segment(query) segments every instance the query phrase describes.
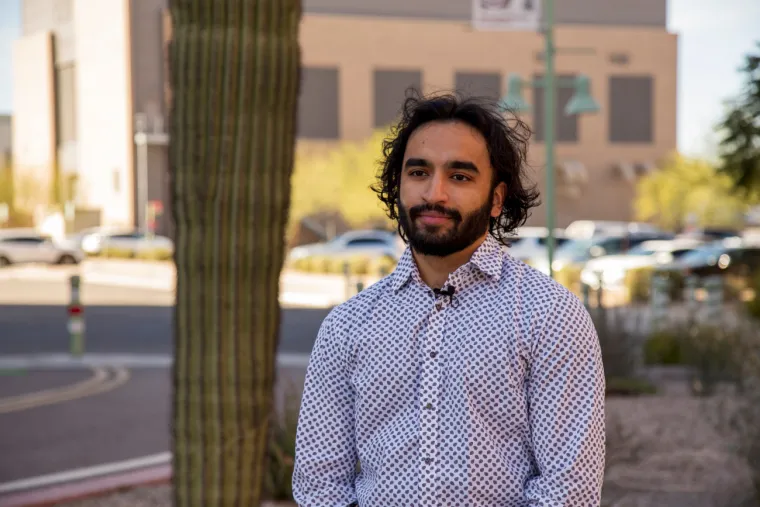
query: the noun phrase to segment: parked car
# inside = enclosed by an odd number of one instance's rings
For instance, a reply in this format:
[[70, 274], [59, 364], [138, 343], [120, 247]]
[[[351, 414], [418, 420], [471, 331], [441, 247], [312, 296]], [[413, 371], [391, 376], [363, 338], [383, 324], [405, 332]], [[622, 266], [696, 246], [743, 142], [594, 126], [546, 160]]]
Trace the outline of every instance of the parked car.
[[701, 240], [704, 242], [710, 242], [736, 237], [741, 237], [742, 233], [739, 231], [731, 229], [713, 228], [703, 228], [701, 229], [696, 229], [682, 233], [677, 237], [688, 238], [693, 238]]
[[292, 248], [288, 256], [288, 262], [314, 256], [328, 256], [335, 257], [356, 256], [379, 257], [387, 256], [399, 260], [405, 248], [405, 244], [397, 233], [380, 230], [357, 230], [346, 232], [330, 241], [299, 246]]
[[[637, 232], [618, 235], [605, 235], [587, 238], [570, 239], [556, 250], [552, 266], [553, 271], [559, 271], [571, 264], [582, 268], [589, 260], [607, 255], [620, 254], [644, 242], [654, 240], [666, 240], [673, 239], [673, 235], [668, 233], [653, 231], [649, 232]], [[549, 273], [548, 259], [534, 262], [535, 268], [547, 274]]]
[[137, 230], [120, 231], [100, 231], [87, 234], [81, 239], [82, 250], [89, 255], [109, 254], [127, 257], [136, 257], [146, 253], [161, 254], [168, 257], [174, 252], [174, 242], [168, 237], [150, 234]]
[[83, 251], [73, 242], [62, 240], [56, 240], [46, 235], [33, 232], [9, 233], [5, 232], [0, 237], [0, 268], [14, 264], [38, 263], [51, 264], [77, 264], [83, 260], [85, 256]]
[[724, 275], [729, 273], [741, 276], [749, 276], [760, 271], [760, 244], [745, 241], [740, 238], [730, 238], [723, 240], [715, 241], [698, 248], [674, 261], [661, 267], [661, 271], [667, 272], [677, 271], [684, 275], [693, 275], [699, 278], [715, 275]]
[[[511, 256], [522, 261], [527, 261], [532, 262], [536, 259], [546, 258], [547, 252], [547, 243], [548, 229], [545, 227], [522, 227], [517, 230], [515, 237], [510, 239], [510, 246], [505, 249]], [[563, 230], [559, 229], [554, 232], [555, 243], [555, 247], [561, 246], [566, 240]]]
[[589, 260], [585, 265], [581, 273], [581, 282], [595, 290], [599, 288], [599, 278], [601, 273], [602, 284], [603, 288], [609, 288], [618, 287], [624, 283], [628, 271], [633, 269], [656, 266], [670, 263], [688, 253], [701, 246], [704, 243], [696, 239], [684, 238], [678, 238], [671, 240], [656, 240], [646, 241], [632, 248], [625, 253], [613, 255], [606, 255]]
[[589, 239], [597, 237], [642, 233], [659, 233], [663, 231], [653, 225], [641, 222], [610, 221], [600, 220], [576, 220], [567, 226], [564, 231], [565, 237], [576, 239]]

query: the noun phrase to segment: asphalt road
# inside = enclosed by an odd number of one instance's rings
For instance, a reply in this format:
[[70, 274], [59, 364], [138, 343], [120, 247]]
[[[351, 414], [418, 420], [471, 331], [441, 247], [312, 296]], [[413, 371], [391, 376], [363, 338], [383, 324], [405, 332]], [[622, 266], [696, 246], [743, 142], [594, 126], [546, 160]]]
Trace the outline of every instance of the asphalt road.
[[[172, 354], [172, 315], [173, 295], [167, 292], [128, 288], [91, 285], [82, 288], [82, 297], [85, 307], [86, 351], [93, 353]], [[13, 280], [0, 280], [0, 355], [68, 352], [68, 338], [66, 305], [68, 301], [68, 288], [64, 282]], [[282, 313], [279, 352], [309, 354], [319, 327], [329, 310], [304, 308], [283, 308]]]
[[[171, 386], [169, 368], [131, 370], [128, 382], [112, 391], [65, 402], [0, 415], [0, 484], [16, 480], [157, 454], [170, 450]], [[277, 392], [281, 403], [285, 394], [289, 395], [288, 384], [303, 385], [303, 371], [299, 369], [281, 368], [278, 373], [279, 377]], [[47, 372], [28, 372], [24, 375], [37, 387], [50, 384], [51, 377], [56, 374], [68, 377], [67, 382], [86, 377], [88, 373], [83, 370], [75, 373], [69, 371]], [[5, 387], [0, 393], [4, 397], [7, 391]], [[9, 378], [0, 378], [3, 383]]]
[[[161, 453], [170, 450], [171, 372], [167, 367], [130, 369], [127, 383], [106, 392], [4, 413], [1, 405], [11, 397], [72, 385], [85, 380], [93, 374], [88, 370], [0, 371], [0, 484], [22, 479]], [[82, 295], [85, 306], [87, 352], [103, 354], [156, 354], [167, 355], [172, 353], [172, 294], [160, 291], [91, 285], [83, 288]], [[68, 288], [64, 282], [0, 279], [0, 357], [12, 354], [55, 353], [68, 352], [66, 303], [68, 299]], [[310, 353], [319, 326], [329, 310], [285, 308], [282, 314], [280, 351], [293, 354]], [[278, 371], [277, 397], [280, 402], [303, 385], [304, 369], [280, 367]]]

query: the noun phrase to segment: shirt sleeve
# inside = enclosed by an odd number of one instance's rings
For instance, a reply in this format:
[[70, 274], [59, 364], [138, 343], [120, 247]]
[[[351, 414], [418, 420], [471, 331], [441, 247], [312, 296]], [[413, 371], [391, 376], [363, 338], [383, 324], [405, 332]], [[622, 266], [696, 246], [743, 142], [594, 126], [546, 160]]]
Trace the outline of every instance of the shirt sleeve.
[[312, 507], [344, 507], [356, 501], [354, 485], [357, 463], [354, 428], [354, 392], [351, 383], [346, 350], [349, 346], [336, 328], [336, 308], [327, 317], [321, 326], [312, 352], [307, 370], [296, 437], [296, 447], [293, 480], [293, 496], [299, 506]]
[[533, 347], [528, 389], [530, 430], [539, 475], [527, 481], [525, 493], [529, 505], [544, 507], [600, 506], [605, 460], [605, 421], [604, 416], [605, 382], [600, 345], [596, 330], [586, 309], [578, 299], [568, 292], [562, 292], [545, 318], [543, 332], [539, 331]]

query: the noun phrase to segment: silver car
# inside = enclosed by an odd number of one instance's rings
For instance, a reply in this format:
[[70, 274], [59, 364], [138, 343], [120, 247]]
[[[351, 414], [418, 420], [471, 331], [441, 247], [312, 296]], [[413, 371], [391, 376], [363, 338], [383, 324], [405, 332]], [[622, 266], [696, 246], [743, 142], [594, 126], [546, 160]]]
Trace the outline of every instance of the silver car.
[[0, 267], [16, 264], [41, 263], [48, 264], [77, 264], [83, 260], [85, 256], [82, 250], [73, 242], [62, 240], [56, 240], [44, 234], [26, 232], [28, 233], [7, 233], [0, 235]]

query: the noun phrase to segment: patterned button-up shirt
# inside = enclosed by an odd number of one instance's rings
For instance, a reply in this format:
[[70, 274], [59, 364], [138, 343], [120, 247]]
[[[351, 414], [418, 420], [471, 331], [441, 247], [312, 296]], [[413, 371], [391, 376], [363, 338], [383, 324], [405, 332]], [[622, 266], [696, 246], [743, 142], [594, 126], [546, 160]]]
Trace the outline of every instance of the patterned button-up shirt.
[[604, 407], [605, 382], [598, 338], [588, 313], [579, 300], [559, 284], [508, 255], [490, 234], [467, 263], [450, 275], [444, 288], [455, 287], [454, 297], [438, 294], [422, 281], [409, 248], [392, 274], [330, 311], [320, 329], [308, 366], [298, 427], [293, 485], [295, 502], [306, 507], [345, 507], [355, 502], [362, 507], [536, 506], [569, 507], [599, 506], [603, 475], [605, 440]]

